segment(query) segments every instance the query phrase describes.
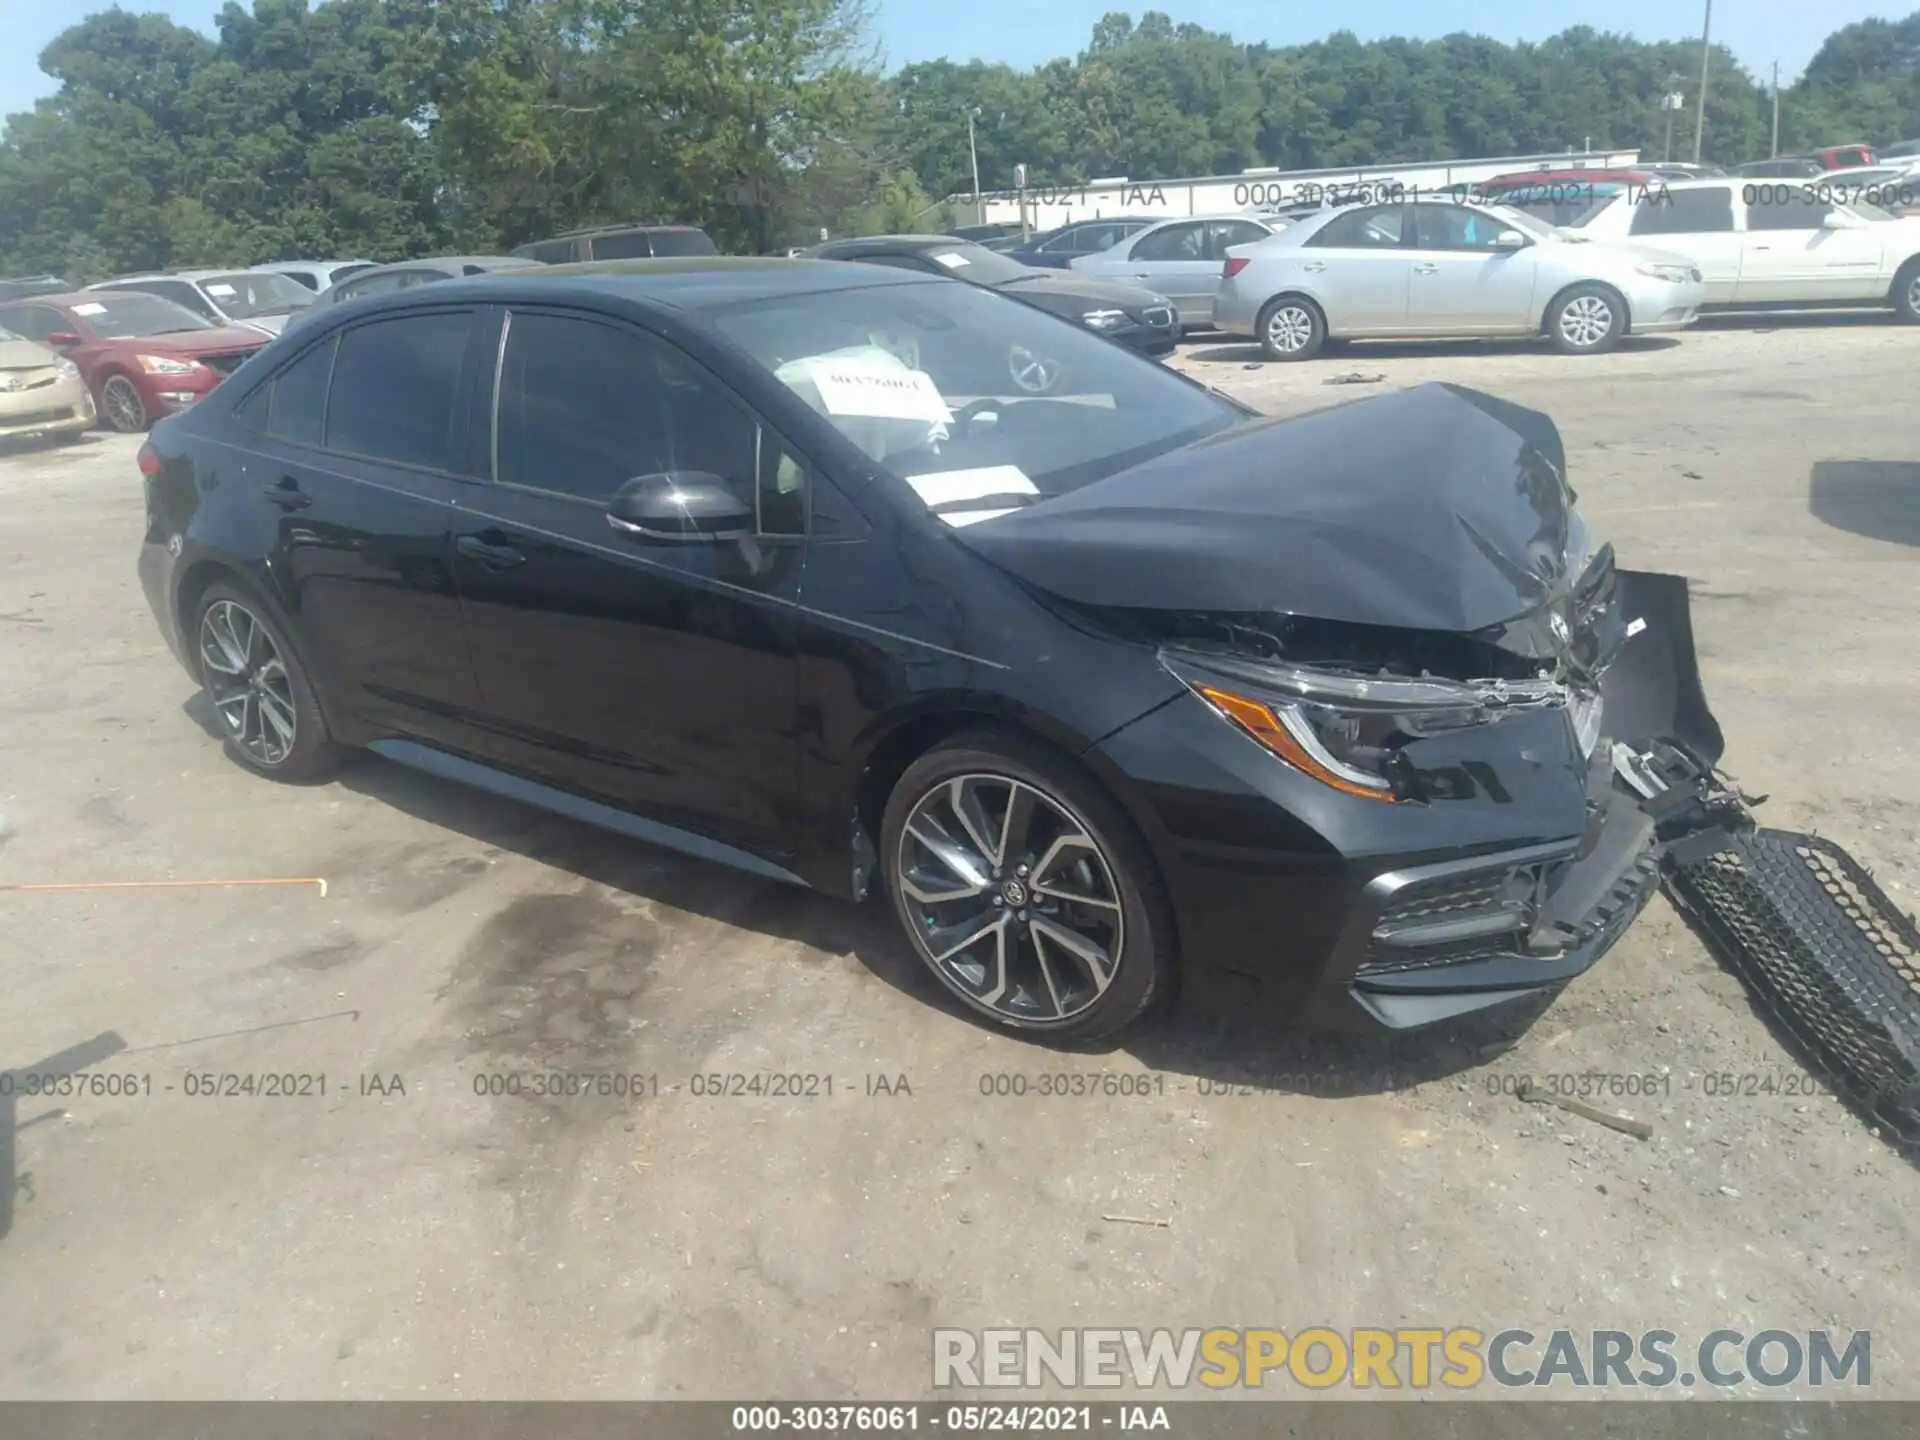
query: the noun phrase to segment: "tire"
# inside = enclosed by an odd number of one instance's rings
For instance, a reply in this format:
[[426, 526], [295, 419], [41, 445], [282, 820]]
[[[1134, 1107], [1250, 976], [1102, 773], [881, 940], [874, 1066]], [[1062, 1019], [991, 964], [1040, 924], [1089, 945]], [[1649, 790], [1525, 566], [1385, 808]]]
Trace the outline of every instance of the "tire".
[[1897, 314], [1903, 322], [1911, 324], [1920, 323], [1920, 258], [1908, 262], [1897, 274], [1891, 293], [1891, 298]]
[[[1004, 1030], [1072, 1045], [1116, 1036], [1172, 992], [1177, 973], [1171, 910], [1151, 855], [1120, 807], [1073, 763], [1023, 736], [989, 730], [955, 737], [928, 751], [905, 770], [889, 797], [882, 824], [880, 872], [909, 943], [937, 980], [969, 1009]], [[1006, 844], [1006, 810], [1017, 795], [1027, 816], [1025, 843]], [[971, 829], [961, 820], [955, 794], [975, 823]], [[930, 836], [947, 851], [947, 862], [924, 839]]]
[[1624, 299], [1609, 287], [1597, 284], [1581, 284], [1572, 287], [1555, 298], [1547, 313], [1546, 330], [1557, 350], [1564, 354], [1590, 355], [1603, 353], [1614, 348], [1627, 330], [1628, 316]]
[[138, 389], [126, 375], [116, 374], [109, 377], [102, 385], [97, 407], [99, 416], [110, 428], [119, 433], [139, 433], [149, 428], [151, 419]]
[[1271, 301], [1261, 310], [1256, 325], [1256, 332], [1263, 351], [1271, 359], [1284, 362], [1304, 361], [1318, 355], [1328, 339], [1325, 317], [1313, 302], [1301, 296], [1283, 295]]
[[188, 636], [198, 673], [228, 754], [253, 773], [292, 783], [308, 783], [328, 777], [338, 765], [343, 751], [330, 735], [312, 683], [278, 616], [260, 598], [231, 584], [217, 581], [202, 594], [195, 606]]

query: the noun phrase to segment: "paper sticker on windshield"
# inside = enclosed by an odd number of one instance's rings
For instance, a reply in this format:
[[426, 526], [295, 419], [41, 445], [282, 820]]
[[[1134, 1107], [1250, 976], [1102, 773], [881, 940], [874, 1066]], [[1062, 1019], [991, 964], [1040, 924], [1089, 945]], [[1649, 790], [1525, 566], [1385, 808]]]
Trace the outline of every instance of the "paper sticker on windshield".
[[931, 257], [936, 262], [949, 269], [957, 269], [967, 267], [970, 263], [969, 257], [953, 252], [934, 252]]
[[806, 376], [815, 384], [821, 404], [829, 415], [926, 421], [943, 425], [951, 423], [951, 412], [928, 373], [909, 368], [892, 357], [817, 357]]
[[1030, 479], [1017, 466], [1005, 465], [930, 473], [906, 477], [910, 485], [938, 518], [953, 526], [965, 526], [1012, 512], [1039, 493]]
[[208, 283], [204, 288], [209, 294], [223, 298], [232, 296], [236, 293], [234, 286], [221, 283]]
[[76, 303], [72, 308], [72, 313], [81, 316], [93, 316], [102, 314], [106, 312], [106, 305], [96, 302]]

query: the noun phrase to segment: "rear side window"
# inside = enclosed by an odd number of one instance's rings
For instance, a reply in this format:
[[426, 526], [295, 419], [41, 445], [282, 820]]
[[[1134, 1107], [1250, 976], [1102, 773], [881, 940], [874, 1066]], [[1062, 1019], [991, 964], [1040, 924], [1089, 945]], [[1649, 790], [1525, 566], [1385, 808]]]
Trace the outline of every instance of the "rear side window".
[[319, 279], [315, 272], [298, 270], [286, 270], [280, 272], [309, 290], [317, 290], [319, 286]]
[[569, 238], [534, 243], [519, 247], [513, 253], [517, 256], [547, 264], [559, 264], [571, 262], [574, 258], [573, 243]]
[[653, 255], [665, 257], [714, 255], [718, 253], [717, 248], [709, 236], [701, 230], [692, 230], [655, 232], [651, 237]]
[[402, 316], [357, 326], [340, 338], [326, 410], [326, 449], [439, 471], [452, 468], [452, 417], [471, 320], [467, 311]]
[[[319, 447], [323, 439], [327, 397], [338, 340], [331, 336], [288, 365], [266, 388], [265, 428], [271, 437], [290, 443]], [[243, 405], [244, 418], [251, 419], [259, 413], [254, 407], [258, 393]]]
[[1136, 242], [1130, 258], [1137, 261], [1199, 261], [1207, 258], [1206, 226], [1199, 223], [1185, 223], [1152, 232]]
[[590, 242], [593, 260], [648, 258], [652, 252], [649, 247], [649, 238], [645, 231], [637, 231], [611, 234], [594, 237]]
[[1323, 248], [1389, 249], [1401, 246], [1407, 207], [1403, 205], [1390, 205], [1351, 211], [1341, 214], [1304, 242], [1308, 246]]
[[1636, 236], [1729, 232], [1733, 231], [1732, 190], [1730, 186], [1716, 186], [1697, 189], [1673, 190], [1639, 199], [1630, 195], [1627, 202], [1636, 205], [1629, 233]]

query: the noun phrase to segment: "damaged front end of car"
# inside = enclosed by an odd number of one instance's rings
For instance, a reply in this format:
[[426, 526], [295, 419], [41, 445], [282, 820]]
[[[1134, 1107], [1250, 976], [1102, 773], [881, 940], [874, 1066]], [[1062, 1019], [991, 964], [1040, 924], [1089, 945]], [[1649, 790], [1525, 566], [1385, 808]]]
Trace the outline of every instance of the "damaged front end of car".
[[1184, 934], [1231, 969], [1277, 984], [1294, 1019], [1330, 1028], [1409, 1029], [1554, 988], [1590, 966], [1616, 941], [1658, 887], [1667, 858], [1706, 855], [1752, 825], [1739, 796], [1717, 776], [1723, 738], [1702, 694], [1684, 578], [1618, 568], [1610, 546], [1594, 546], [1567, 484], [1560, 435], [1545, 416], [1457, 387], [1433, 385], [1226, 435], [966, 533], [972, 544], [1082, 624], [1152, 648], [1186, 696], [1100, 743], [1127, 773], [1150, 776]]

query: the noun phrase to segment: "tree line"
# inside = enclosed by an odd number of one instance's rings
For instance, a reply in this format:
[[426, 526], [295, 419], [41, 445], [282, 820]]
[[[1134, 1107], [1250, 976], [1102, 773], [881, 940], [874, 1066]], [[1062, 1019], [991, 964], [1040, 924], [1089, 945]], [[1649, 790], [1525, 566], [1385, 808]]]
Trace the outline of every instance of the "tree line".
[[[941, 197], [971, 190], [970, 114], [983, 188], [1008, 188], [1017, 162], [1035, 185], [1393, 162], [1592, 148], [1664, 152], [1670, 118], [1661, 97], [1697, 93], [1698, 43], [1649, 43], [1580, 26], [1533, 45], [1468, 35], [1362, 42], [1346, 31], [1297, 47], [1251, 44], [1159, 13], [1106, 15], [1082, 52], [1030, 68], [931, 60], [887, 71], [870, 42], [866, 0], [251, 0], [251, 9], [229, 0], [211, 38], [159, 16], [107, 9], [64, 31], [39, 57], [59, 89], [0, 133], [0, 274], [55, 272], [77, 280], [138, 267], [353, 255], [382, 260], [435, 252], [493, 252], [576, 225], [637, 218], [699, 222], [727, 249], [764, 250], [833, 234], [946, 225]], [[1920, 11], [1900, 21], [1867, 20], [1836, 30], [1780, 102], [1781, 149], [1920, 136]], [[1765, 84], [1716, 46], [1706, 115], [1705, 159], [1733, 163], [1769, 153], [1772, 97]], [[1691, 156], [1692, 110], [1673, 124], [1674, 159]]]

